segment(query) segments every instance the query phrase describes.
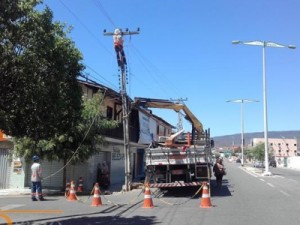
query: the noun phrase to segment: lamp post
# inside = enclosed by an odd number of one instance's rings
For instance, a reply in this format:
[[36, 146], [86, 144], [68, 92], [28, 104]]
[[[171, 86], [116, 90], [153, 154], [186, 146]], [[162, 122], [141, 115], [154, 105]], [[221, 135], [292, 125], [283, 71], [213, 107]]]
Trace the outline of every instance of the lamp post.
[[241, 151], [242, 155], [241, 164], [243, 167], [244, 163], [244, 114], [243, 105], [244, 103], [259, 102], [258, 100], [242, 99], [238, 99], [234, 100], [228, 100], [225, 102], [240, 103], [241, 105]]
[[268, 176], [272, 174], [269, 170], [268, 155], [268, 128], [267, 107], [267, 95], [266, 74], [266, 64], [265, 49], [266, 47], [285, 48], [295, 49], [297, 47], [293, 45], [285, 45], [272, 42], [262, 41], [243, 41], [235, 40], [231, 42], [233, 43], [231, 44], [241, 44], [248, 45], [259, 46], [263, 47], [263, 54], [262, 52], [263, 58], [263, 104], [264, 108], [263, 112], [264, 116], [264, 133], [265, 153], [265, 170], [263, 174], [264, 176]]

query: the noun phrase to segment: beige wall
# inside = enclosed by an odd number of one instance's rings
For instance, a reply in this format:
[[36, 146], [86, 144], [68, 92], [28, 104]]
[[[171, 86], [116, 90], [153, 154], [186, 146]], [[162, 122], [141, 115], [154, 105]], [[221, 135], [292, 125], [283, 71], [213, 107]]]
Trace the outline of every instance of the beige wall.
[[[274, 156], [277, 157], [288, 157], [297, 156], [297, 139], [293, 139], [277, 138], [268, 138], [269, 145], [270, 147], [270, 151], [273, 151]], [[253, 146], [257, 145], [259, 143], [264, 143], [264, 138], [254, 138], [253, 141]]]

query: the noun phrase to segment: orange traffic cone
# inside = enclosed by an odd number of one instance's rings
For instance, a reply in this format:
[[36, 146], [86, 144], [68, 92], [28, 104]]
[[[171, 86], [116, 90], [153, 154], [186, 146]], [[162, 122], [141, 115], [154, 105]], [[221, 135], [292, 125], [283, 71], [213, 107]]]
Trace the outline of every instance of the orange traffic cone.
[[78, 185], [77, 192], [83, 192], [83, 180], [81, 176], [78, 181]]
[[201, 201], [200, 207], [203, 208], [211, 208], [212, 206], [210, 198], [210, 194], [208, 188], [207, 182], [203, 182], [203, 189]]
[[66, 199], [69, 195], [70, 189], [70, 182], [68, 181], [66, 181], [65, 195]]
[[102, 204], [101, 198], [100, 195], [100, 191], [98, 183], [97, 182], [94, 186], [93, 191], [93, 198], [91, 206], [101, 206]]
[[152, 208], [154, 207], [153, 203], [150, 189], [148, 184], [145, 185], [145, 190], [144, 201], [143, 208]]
[[71, 185], [69, 194], [67, 198], [68, 201], [74, 201], [78, 200], [76, 194], [75, 185], [74, 181], [71, 181]]

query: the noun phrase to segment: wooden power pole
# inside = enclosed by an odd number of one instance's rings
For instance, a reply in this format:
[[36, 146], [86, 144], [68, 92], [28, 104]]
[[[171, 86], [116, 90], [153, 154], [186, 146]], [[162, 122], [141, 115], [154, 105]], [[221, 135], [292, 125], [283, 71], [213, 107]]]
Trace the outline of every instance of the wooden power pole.
[[125, 170], [125, 191], [130, 191], [130, 184], [132, 180], [130, 154], [130, 149], [129, 126], [129, 118], [128, 99], [126, 89], [126, 82], [127, 64], [125, 54], [123, 48], [123, 35], [130, 35], [139, 34], [139, 29], [133, 33], [127, 29], [124, 31], [118, 28], [113, 32], [107, 32], [104, 29], [104, 36], [113, 36], [114, 42], [114, 46], [117, 56], [118, 66], [121, 72], [121, 90], [123, 118], [123, 125], [124, 147]]

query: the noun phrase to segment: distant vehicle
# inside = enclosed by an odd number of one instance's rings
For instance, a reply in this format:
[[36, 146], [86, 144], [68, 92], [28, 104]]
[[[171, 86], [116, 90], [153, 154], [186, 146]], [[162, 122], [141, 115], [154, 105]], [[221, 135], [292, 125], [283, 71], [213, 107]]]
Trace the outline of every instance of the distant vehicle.
[[257, 161], [254, 163], [254, 167], [257, 168], [265, 168], [264, 164], [265, 163], [261, 161]]
[[237, 158], [239, 159], [236, 159], [236, 163], [241, 163], [241, 159]]
[[275, 168], [276, 166], [277, 168], [276, 160], [272, 159], [274, 160], [270, 160], [269, 162], [269, 166], [271, 166]]

